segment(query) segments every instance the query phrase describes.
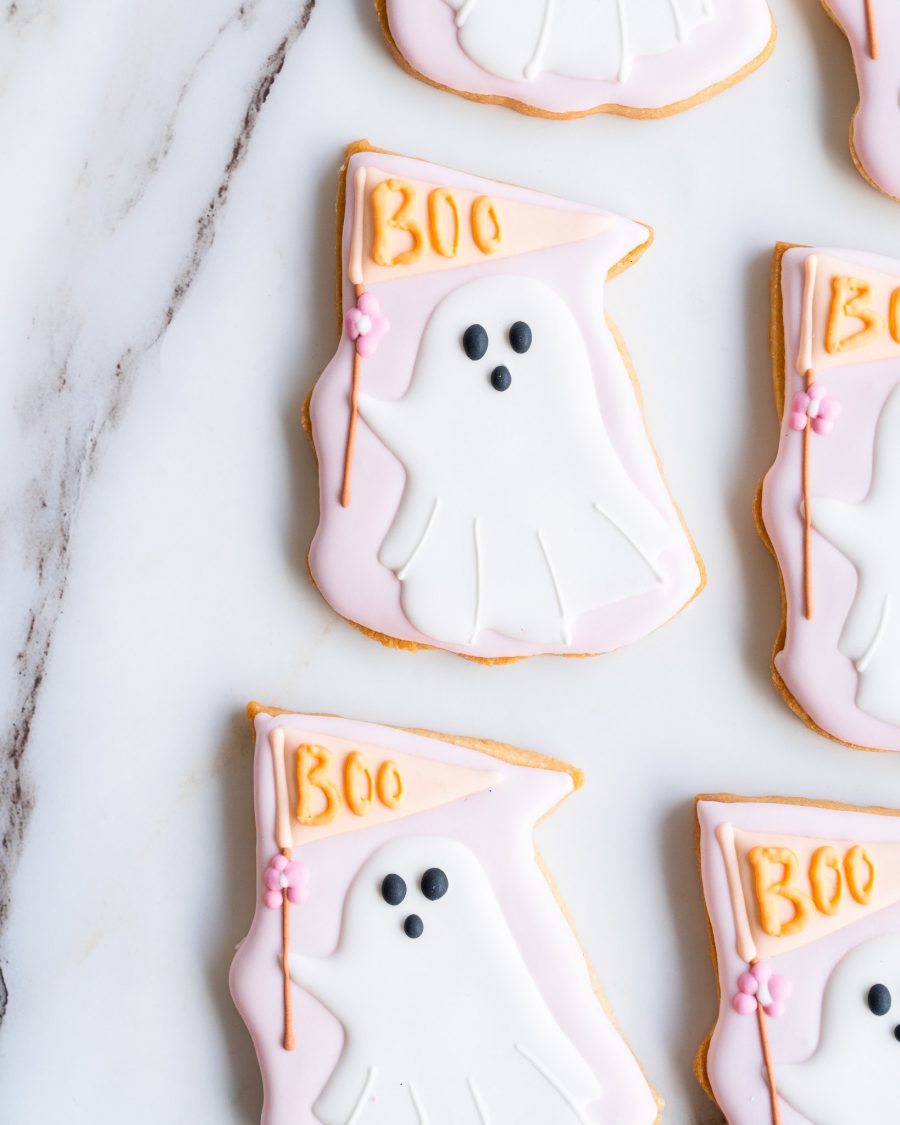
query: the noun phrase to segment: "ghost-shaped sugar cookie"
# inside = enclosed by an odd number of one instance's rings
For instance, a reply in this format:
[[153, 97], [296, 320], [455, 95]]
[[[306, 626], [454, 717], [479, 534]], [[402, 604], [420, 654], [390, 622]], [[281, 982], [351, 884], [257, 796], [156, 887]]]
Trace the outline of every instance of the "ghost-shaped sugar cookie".
[[761, 65], [774, 46], [774, 24], [765, 0], [375, 0], [382, 27], [391, 50], [406, 69], [430, 84], [479, 100], [503, 104], [526, 113], [550, 117], [573, 117], [599, 111], [638, 117], [664, 116], [686, 109], [740, 80]]
[[660, 475], [622, 346], [603, 314], [602, 289], [607, 277], [628, 265], [650, 241], [649, 229], [603, 212], [407, 159], [357, 147], [345, 167], [342, 254], [343, 332], [336, 356], [315, 387], [308, 410], [320, 471], [320, 522], [308, 557], [312, 578], [329, 603], [345, 618], [392, 645], [440, 647], [488, 662], [545, 653], [596, 654], [639, 638], [678, 612], [703, 586], [701, 563]]
[[696, 1057], [696, 1075], [732, 1125], [890, 1125], [898, 1120], [897, 1099], [900, 1086], [900, 812], [776, 798], [746, 798], [720, 794], [697, 798], [698, 848], [705, 903], [713, 937], [719, 1000], [716, 1026]]
[[773, 673], [777, 689], [810, 726], [854, 747], [900, 751], [900, 376], [900, 262], [854, 251], [779, 247], [775, 259], [773, 323], [776, 331], [773, 365], [782, 432], [776, 461], [763, 482], [758, 510], [760, 527], [781, 569], [785, 618], [774, 658]]
[[658, 1125], [661, 1105], [597, 995], [595, 978], [535, 854], [532, 826], [582, 783], [579, 772], [561, 762], [511, 747], [250, 705], [256, 734], [257, 908], [250, 932], [235, 956], [231, 990], [257, 1047], [265, 1090], [264, 1125], [549, 1125]]

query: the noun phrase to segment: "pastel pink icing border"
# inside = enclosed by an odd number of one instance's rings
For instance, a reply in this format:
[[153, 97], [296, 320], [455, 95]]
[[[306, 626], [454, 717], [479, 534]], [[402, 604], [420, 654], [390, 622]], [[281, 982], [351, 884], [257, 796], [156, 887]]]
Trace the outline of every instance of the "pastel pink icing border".
[[[762, 482], [762, 518], [776, 554], [784, 583], [787, 607], [784, 647], [775, 655], [775, 667], [794, 699], [818, 726], [841, 741], [872, 749], [900, 750], [900, 729], [860, 711], [855, 702], [859, 676], [852, 662], [839, 651], [839, 639], [857, 589], [857, 571], [851, 562], [817, 532], [813, 536], [813, 580], [817, 598], [812, 621], [803, 617], [803, 576], [802, 527], [800, 515], [802, 441], [781, 418], [780, 443], [775, 462]], [[900, 359], [830, 368], [822, 378], [843, 407], [839, 425], [827, 439], [815, 442], [810, 456], [812, 497], [825, 496], [853, 502], [865, 497], [871, 484], [874, 429], [887, 397], [900, 381]], [[792, 248], [784, 253], [781, 264], [785, 361], [785, 399], [787, 403], [803, 383], [795, 368], [799, 345], [806, 258], [812, 253], [857, 263], [900, 276], [900, 261], [852, 250]]]
[[457, 91], [518, 101], [550, 114], [579, 114], [610, 105], [659, 111], [695, 97], [708, 88], [727, 81], [764, 52], [775, 31], [766, 0], [715, 0], [715, 17], [692, 32], [688, 42], [667, 53], [635, 59], [628, 82], [580, 80], [547, 73], [530, 82], [514, 82], [491, 75], [469, 59], [458, 43], [453, 10], [442, 0], [387, 0], [387, 14], [392, 37], [405, 60], [426, 78]]
[[[613, 650], [644, 636], [676, 614], [701, 589], [702, 579], [690, 540], [663, 481], [647, 433], [640, 406], [613, 335], [603, 319], [603, 291], [609, 269], [650, 237], [646, 227], [614, 216], [614, 225], [588, 254], [585, 242], [554, 247], [492, 262], [372, 285], [393, 328], [380, 344], [376, 362], [362, 373], [365, 390], [378, 398], [395, 399], [406, 393], [421, 336], [403, 325], [421, 326], [445, 293], [473, 278], [507, 273], [538, 277], [561, 293], [575, 311], [599, 368], [609, 376], [596, 379], [597, 394], [610, 437], [627, 472], [677, 533], [678, 545], [661, 555], [660, 569], [672, 578], [666, 586], [583, 615], [575, 623], [571, 646], [537, 646], [483, 631], [474, 646], [438, 646], [486, 659], [528, 656], [546, 652], [594, 654]], [[348, 417], [353, 345], [344, 330], [335, 356], [315, 386], [309, 409], [319, 465], [320, 521], [309, 552], [309, 569], [320, 592], [340, 615], [376, 633], [425, 646], [436, 646], [436, 641], [412, 628], [401, 608], [399, 579], [378, 561], [378, 552], [397, 510], [405, 483], [405, 469], [361, 420], [357, 432], [352, 505], [343, 509], [339, 502]], [[354, 211], [354, 172], [363, 162], [395, 174], [564, 210], [601, 215], [609, 213], [403, 157], [378, 153], [356, 153], [348, 163], [342, 246], [342, 289], [344, 310], [356, 301], [347, 273]]]
[[[882, 814], [767, 802], [723, 802], [712, 799], [698, 803], [701, 873], [706, 907], [714, 937], [718, 969], [719, 1009], [707, 1060], [708, 1074], [716, 1100], [731, 1125], [771, 1125], [768, 1088], [763, 1072], [756, 1020], [736, 1014], [730, 1004], [740, 975], [747, 967], [737, 954], [735, 928], [722, 854], [714, 832], [723, 821], [747, 830], [831, 838], [836, 840], [900, 842], [900, 818]], [[900, 903], [787, 954], [769, 959], [775, 971], [788, 977], [794, 987], [784, 1015], [766, 1022], [774, 1063], [802, 1061], [812, 1053], [818, 1041], [821, 1016], [821, 1001], [830, 973], [849, 950], [872, 937], [900, 932]], [[782, 1125], [812, 1125], [804, 1117], [781, 1099]]]
[[345, 895], [358, 868], [382, 843], [404, 835], [443, 835], [462, 841], [478, 855], [538, 987], [562, 1028], [598, 1075], [606, 1093], [611, 1119], [624, 1125], [650, 1125], [659, 1118], [656, 1100], [639, 1066], [595, 994], [585, 955], [536, 862], [532, 832], [534, 823], [573, 791], [570, 773], [516, 765], [464, 747], [409, 732], [335, 717], [260, 713], [255, 718], [256, 908], [250, 931], [236, 953], [230, 976], [231, 992], [253, 1038], [262, 1071], [265, 1097], [262, 1125], [317, 1125], [312, 1107], [338, 1059], [343, 1043], [343, 1028], [331, 1013], [303, 990], [294, 989], [295, 1051], [282, 1049], [281, 913], [264, 907], [261, 876], [273, 852], [275, 836], [275, 787], [268, 733], [278, 725], [316, 731], [446, 763], [498, 773], [499, 781], [487, 792], [384, 825], [305, 845], [293, 854], [307, 864], [311, 872], [310, 899], [293, 913], [293, 950], [313, 956], [329, 955], [337, 944]]

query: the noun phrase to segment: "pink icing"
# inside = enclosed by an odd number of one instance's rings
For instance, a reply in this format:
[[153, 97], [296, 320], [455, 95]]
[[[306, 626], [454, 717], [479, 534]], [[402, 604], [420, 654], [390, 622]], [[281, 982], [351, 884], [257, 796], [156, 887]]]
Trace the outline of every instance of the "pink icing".
[[[461, 840], [478, 855], [533, 976], [557, 1021], [597, 1074], [604, 1089], [604, 1112], [623, 1125], [649, 1125], [657, 1119], [657, 1106], [641, 1070], [596, 997], [585, 957], [534, 857], [533, 824], [573, 790], [569, 773], [513, 765], [472, 750], [404, 731], [332, 717], [304, 715], [271, 717], [263, 713], [256, 717], [255, 792], [258, 872], [272, 851], [277, 802], [268, 733], [277, 726], [293, 726], [383, 747], [387, 755], [398, 753], [499, 775], [491, 788], [466, 799], [390, 823], [304, 845], [302, 853], [315, 881], [316, 893], [293, 918], [292, 951], [318, 956], [330, 954], [338, 942], [345, 894], [362, 863], [385, 841], [404, 835], [436, 835]], [[290, 1053], [282, 1049], [281, 915], [263, 906], [260, 886], [251, 930], [237, 951], [230, 976], [232, 994], [250, 1030], [259, 1057], [265, 1091], [262, 1125], [318, 1125], [312, 1108], [342, 1050], [343, 1029], [333, 1015], [298, 987], [293, 992], [296, 1048]]]
[[[699, 802], [701, 876], [706, 906], [714, 936], [718, 972], [719, 1010], [707, 1060], [709, 1079], [719, 1105], [731, 1125], [771, 1125], [768, 1087], [764, 1076], [756, 1019], [737, 1018], [733, 1000], [734, 981], [748, 968], [737, 954], [737, 937], [721, 850], [715, 835], [716, 826], [724, 822], [748, 831], [891, 843], [900, 842], [900, 818], [869, 813], [773, 803], [708, 801]], [[868, 915], [856, 923], [772, 959], [772, 970], [790, 979], [792, 1001], [767, 1028], [775, 1070], [780, 1062], [802, 1061], [811, 1055], [819, 1039], [822, 998], [831, 972], [848, 951], [869, 938], [900, 931], [900, 903]], [[783, 1100], [780, 1104], [782, 1125], [810, 1125], [807, 1120]]]
[[[851, 660], [839, 651], [840, 637], [857, 589], [857, 571], [851, 562], [818, 533], [813, 535], [813, 579], [816, 596], [813, 620], [804, 618], [801, 489], [802, 441], [790, 427], [790, 412], [785, 413], [777, 458], [765, 478], [762, 495], [762, 516], [782, 573], [787, 601], [786, 635], [783, 647], [774, 662], [790, 693], [817, 725], [840, 740], [872, 749], [900, 750], [900, 729], [863, 712], [856, 705], [858, 674]], [[840, 423], [826, 441], [814, 441], [810, 457], [812, 495], [855, 502], [865, 497], [871, 484], [874, 431], [885, 401], [900, 380], [899, 358], [835, 367], [829, 372], [829, 386], [843, 406]], [[875, 255], [843, 250], [811, 250], [795, 248], [783, 254], [781, 272], [785, 353], [785, 397], [788, 402], [804, 382], [794, 368], [799, 346], [806, 259], [813, 252], [897, 275], [900, 271], [898, 262]]]
[[864, 0], [823, 0], [824, 7], [847, 36], [851, 47], [860, 95], [860, 102], [851, 126], [851, 143], [864, 175], [885, 193], [895, 198], [900, 198], [900, 152], [895, 142], [898, 119], [897, 76], [900, 72], [900, 26], [895, 5], [887, 0], [872, 0], [879, 47], [879, 58], [873, 61], [870, 52]]
[[[351, 254], [356, 171], [367, 163], [401, 178], [423, 180], [475, 193], [604, 220], [602, 238], [538, 250], [501, 261], [481, 261], [477, 266], [440, 270], [380, 285], [378, 296], [393, 331], [381, 341], [376, 364], [365, 365], [361, 378], [367, 392], [381, 399], [398, 399], [407, 391], [420, 341], [421, 327], [445, 293], [475, 277], [514, 273], [533, 274], [558, 291], [573, 308], [599, 370], [617, 372], [617, 377], [596, 379], [597, 395], [609, 435], [627, 472], [670, 524], [678, 529], [678, 543], [661, 554], [658, 567], [671, 579], [646, 593], [583, 614], [574, 625], [571, 645], [545, 648], [482, 630], [474, 646], [441, 646], [483, 658], [526, 656], [548, 651], [590, 653], [610, 651], [645, 635], [677, 613], [700, 587], [701, 579], [693, 550], [670, 498], [648, 441], [643, 416], [614, 338], [603, 317], [602, 296], [609, 268], [648, 240], [647, 228], [604, 212], [403, 157], [358, 152], [349, 162], [342, 250], [344, 308], [355, 304], [355, 290], [346, 273]], [[378, 552], [396, 513], [405, 484], [405, 468], [360, 419], [357, 429], [351, 506], [339, 504], [348, 420], [353, 344], [344, 333], [335, 356], [314, 388], [310, 410], [320, 478], [320, 520], [309, 554], [310, 571], [324, 598], [344, 617], [378, 633], [424, 645], [436, 643], [410, 625], [401, 607], [399, 579], [378, 561]]]
[[371, 293], [365, 292], [360, 295], [356, 305], [348, 309], [345, 318], [345, 329], [351, 340], [355, 342], [356, 350], [361, 357], [366, 358], [374, 354], [381, 339], [390, 330], [390, 322], [381, 314], [380, 304], [376, 296]]
[[289, 902], [296, 905], [301, 905], [308, 899], [310, 876], [308, 867], [300, 861], [290, 861], [283, 854], [277, 854], [270, 861], [263, 875], [263, 882], [266, 889], [263, 898], [265, 905], [272, 910], [283, 905], [283, 893], [286, 889]]
[[386, 0], [391, 34], [405, 60], [425, 77], [451, 89], [486, 97], [497, 96], [525, 103], [550, 114], [584, 113], [605, 105], [657, 110], [694, 97], [709, 87], [729, 80], [742, 68], [761, 57], [774, 33], [770, 12], [764, 0], [713, 0], [714, 17], [692, 31], [688, 41], [663, 54], [635, 58], [627, 82], [582, 80], [547, 73], [530, 82], [516, 82], [494, 76], [473, 63], [458, 44], [452, 8], [443, 0]]

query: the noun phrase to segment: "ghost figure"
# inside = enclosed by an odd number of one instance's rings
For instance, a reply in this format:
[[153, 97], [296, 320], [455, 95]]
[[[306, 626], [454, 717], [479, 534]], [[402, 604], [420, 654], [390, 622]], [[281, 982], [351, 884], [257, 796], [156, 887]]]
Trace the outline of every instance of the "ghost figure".
[[813, 1125], [895, 1125], [900, 1117], [898, 1098], [900, 1087], [900, 936], [892, 934], [867, 941], [846, 955], [831, 975], [824, 999], [820, 1040], [816, 1052], [805, 1062], [775, 1065], [775, 1079], [780, 1096]]
[[693, 30], [711, 17], [711, 0], [446, 0], [454, 10], [460, 46], [475, 63], [493, 75], [514, 81], [530, 81], [547, 72], [580, 79], [627, 81], [634, 57], [658, 54], [671, 49], [686, 41]]
[[854, 662], [860, 677], [856, 703], [862, 711], [900, 727], [900, 387], [892, 392], [884, 407], [876, 431], [872, 480], [867, 497], [857, 505], [836, 500], [813, 499], [812, 516], [814, 527], [853, 563], [859, 576], [856, 596], [840, 638], [840, 651]]
[[546, 645], [570, 644], [574, 621], [584, 612], [660, 586], [664, 581], [658, 558], [673, 541], [672, 529], [627, 474], [612, 445], [601, 416], [588, 351], [573, 313], [557, 292], [533, 278], [498, 275], [470, 282], [450, 293], [435, 309], [426, 327], [407, 394], [394, 402], [360, 395], [361, 416], [406, 468], [406, 483], [399, 509], [378, 556], [400, 578], [402, 607], [408, 619], [422, 634], [446, 643], [472, 645], [481, 630], [491, 630], [517, 640]]
[[294, 982], [314, 995], [341, 1021], [345, 1032], [343, 1052], [313, 1111], [324, 1125], [560, 1125], [595, 1122], [613, 1125], [602, 1112], [603, 1093], [593, 1072], [554, 1019], [529, 972], [480, 863], [468, 848], [448, 838], [408, 837], [392, 841], [375, 852], [356, 875], [346, 898], [339, 948], [328, 958], [292, 956], [288, 964]]

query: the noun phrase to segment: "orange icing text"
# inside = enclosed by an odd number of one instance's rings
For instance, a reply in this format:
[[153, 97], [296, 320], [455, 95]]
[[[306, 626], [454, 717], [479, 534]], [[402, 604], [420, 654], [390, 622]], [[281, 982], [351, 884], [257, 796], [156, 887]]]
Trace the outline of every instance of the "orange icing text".
[[[416, 263], [429, 251], [448, 259], [456, 258], [460, 242], [460, 206], [451, 188], [437, 186], [427, 196], [427, 234], [416, 215], [419, 197], [417, 186], [409, 181], [392, 178], [378, 184], [371, 193], [373, 230], [372, 259], [378, 266], [393, 267]], [[469, 218], [473, 242], [482, 254], [491, 255], [499, 249], [504, 238], [496, 201], [487, 196], [480, 196], [472, 201]], [[406, 235], [403, 249], [392, 253], [392, 231]]]
[[[832, 297], [826, 329], [826, 350], [829, 354], [834, 355], [866, 346], [882, 335], [885, 329], [885, 318], [871, 307], [872, 287], [868, 281], [846, 276], [835, 276], [832, 280]], [[891, 334], [896, 342], [900, 343], [900, 339], [896, 305], [896, 299], [900, 290], [895, 290], [891, 297], [889, 318]]]
[[[797, 854], [789, 848], [755, 846], [748, 854], [754, 877], [754, 887], [763, 931], [773, 937], [789, 936], [802, 932], [816, 912], [828, 916], [835, 916], [843, 906], [845, 885], [852, 898], [860, 905], [868, 905], [871, 901], [876, 875], [874, 863], [863, 847], [855, 845], [844, 854], [843, 861], [832, 846], [819, 847], [812, 855], [808, 872], [808, 889], [801, 885], [802, 875]], [[793, 909], [793, 915], [785, 920], [783, 903], [788, 903]]]
[[359, 751], [352, 751], [344, 761], [342, 770], [337, 768], [332, 751], [320, 746], [302, 744], [297, 751], [296, 773], [298, 796], [296, 817], [301, 825], [315, 827], [327, 825], [335, 819], [345, 803], [350, 812], [359, 817], [367, 817], [376, 799], [388, 809], [398, 809], [403, 797], [404, 787], [402, 776], [396, 763], [391, 760], [383, 761], [375, 776], [365, 755]]

